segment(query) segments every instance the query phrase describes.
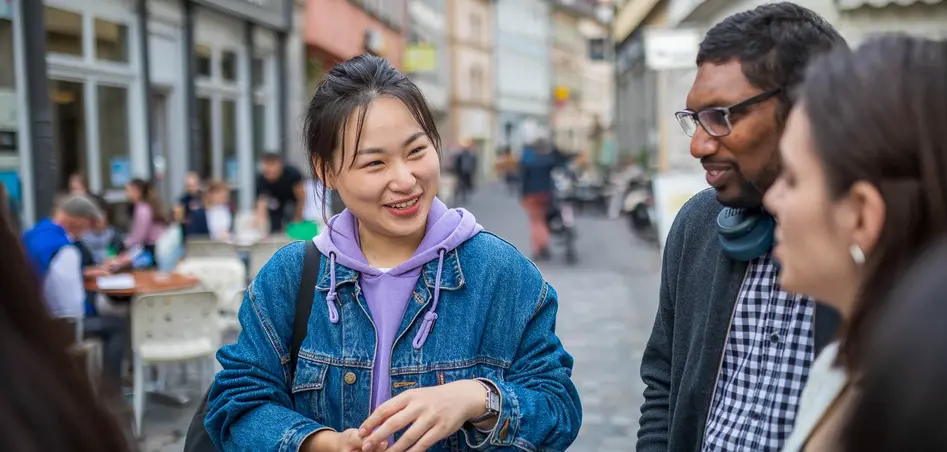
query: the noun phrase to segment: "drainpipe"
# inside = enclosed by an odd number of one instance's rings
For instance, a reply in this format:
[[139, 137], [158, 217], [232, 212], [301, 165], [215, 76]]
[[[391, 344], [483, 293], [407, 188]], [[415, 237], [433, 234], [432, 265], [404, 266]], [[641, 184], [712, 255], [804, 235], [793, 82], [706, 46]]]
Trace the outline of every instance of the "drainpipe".
[[30, 149], [32, 165], [32, 176], [34, 213], [37, 218], [45, 217], [52, 212], [56, 187], [61, 179], [60, 169], [53, 149], [54, 145], [46, 59], [46, 34], [44, 18], [44, 6], [42, 1], [32, 0], [24, 0], [20, 2], [23, 24], [23, 40], [27, 77], [23, 77], [27, 91], [30, 119]]

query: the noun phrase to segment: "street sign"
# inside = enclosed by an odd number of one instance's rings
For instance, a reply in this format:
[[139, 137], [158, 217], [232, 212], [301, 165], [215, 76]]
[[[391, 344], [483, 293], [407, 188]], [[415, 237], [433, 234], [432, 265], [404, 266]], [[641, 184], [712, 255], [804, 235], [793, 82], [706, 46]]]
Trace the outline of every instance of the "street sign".
[[649, 69], [660, 71], [665, 70], [692, 68], [696, 66], [696, 57], [702, 33], [693, 29], [681, 29], [649, 28], [644, 31], [645, 62]]

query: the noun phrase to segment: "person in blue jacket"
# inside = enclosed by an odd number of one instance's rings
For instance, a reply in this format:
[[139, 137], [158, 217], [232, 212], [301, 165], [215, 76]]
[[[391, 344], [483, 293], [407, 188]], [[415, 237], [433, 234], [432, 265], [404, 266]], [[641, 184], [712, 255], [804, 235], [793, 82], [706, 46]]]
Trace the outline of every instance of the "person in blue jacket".
[[342, 197], [347, 209], [329, 221], [329, 226], [313, 240], [322, 256], [307, 334], [302, 344], [292, 380], [288, 368], [296, 293], [307, 244], [300, 242], [288, 245], [275, 254], [250, 285], [239, 314], [243, 331], [236, 343], [221, 348], [217, 356], [222, 367], [210, 392], [205, 427], [219, 450], [350, 451], [567, 450], [578, 434], [582, 416], [580, 400], [571, 376], [573, 361], [554, 332], [559, 298], [536, 267], [513, 246], [483, 229], [469, 211], [448, 208], [436, 198], [440, 175], [440, 139], [424, 97], [412, 81], [380, 58], [364, 54], [333, 67], [313, 96], [305, 123], [305, 139], [314, 175]]

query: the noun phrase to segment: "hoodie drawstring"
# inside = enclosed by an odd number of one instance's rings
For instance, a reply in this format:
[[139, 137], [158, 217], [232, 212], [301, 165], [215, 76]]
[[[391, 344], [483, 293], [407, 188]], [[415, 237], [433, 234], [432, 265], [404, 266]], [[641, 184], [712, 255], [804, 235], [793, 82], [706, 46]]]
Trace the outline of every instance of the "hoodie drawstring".
[[334, 324], [338, 323], [339, 319], [339, 315], [335, 301], [337, 297], [336, 288], [336, 282], [335, 261], [336, 257], [335, 253], [331, 252], [329, 254], [330, 284], [329, 289], [326, 299], [329, 315], [330, 322]]
[[442, 248], [438, 252], [439, 257], [435, 281], [433, 300], [431, 307], [425, 314], [421, 327], [413, 342], [414, 349], [419, 349], [423, 346], [432, 330], [437, 317], [436, 311], [439, 299], [441, 277], [446, 249]]

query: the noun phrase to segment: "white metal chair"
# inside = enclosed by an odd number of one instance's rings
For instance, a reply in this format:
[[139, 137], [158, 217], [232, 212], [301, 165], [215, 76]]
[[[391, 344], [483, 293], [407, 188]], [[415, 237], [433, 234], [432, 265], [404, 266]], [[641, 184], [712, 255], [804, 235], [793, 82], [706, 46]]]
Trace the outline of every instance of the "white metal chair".
[[257, 274], [271, 257], [281, 248], [293, 241], [287, 237], [274, 237], [255, 243], [249, 250], [250, 255], [249, 264], [250, 269], [249, 276], [250, 280], [254, 279]]
[[185, 243], [185, 251], [187, 259], [196, 257], [205, 258], [210, 258], [214, 257], [221, 258], [238, 258], [237, 247], [230, 243], [211, 240], [208, 238], [188, 238]]
[[234, 329], [238, 327], [237, 315], [246, 286], [246, 266], [239, 258], [204, 257], [186, 258], [179, 263], [176, 272], [197, 277], [205, 288], [214, 292], [217, 297], [220, 316], [220, 327], [221, 331]]
[[217, 298], [213, 291], [196, 291], [143, 295], [135, 298], [132, 302], [131, 316], [132, 334], [132, 351], [134, 358], [134, 390], [133, 403], [135, 419], [135, 435], [140, 437], [145, 399], [144, 372], [147, 365], [170, 363], [183, 363], [201, 358], [212, 358], [219, 347], [221, 339], [219, 332]]

